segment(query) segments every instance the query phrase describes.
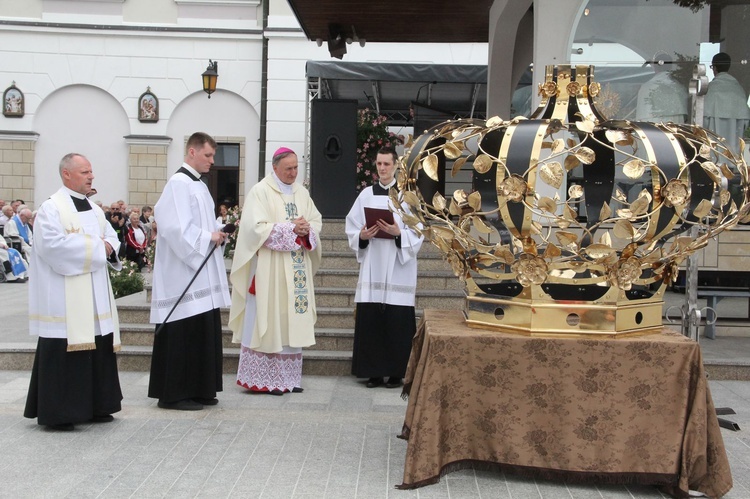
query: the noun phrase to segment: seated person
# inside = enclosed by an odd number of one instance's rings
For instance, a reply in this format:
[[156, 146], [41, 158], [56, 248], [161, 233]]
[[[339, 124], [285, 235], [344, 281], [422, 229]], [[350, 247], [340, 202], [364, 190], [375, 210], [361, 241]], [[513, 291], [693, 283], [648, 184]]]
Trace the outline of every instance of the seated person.
[[0, 282], [21, 283], [28, 281], [27, 272], [28, 266], [21, 256], [20, 252], [8, 247], [7, 243], [4, 238], [0, 238]]
[[136, 210], [130, 213], [130, 223], [127, 229], [125, 238], [127, 247], [126, 250], [126, 258], [131, 261], [136, 262], [140, 271], [146, 265], [145, 252], [148, 245], [148, 238], [145, 231], [140, 224], [140, 215]]
[[30, 209], [26, 207], [19, 207], [18, 213], [8, 220], [5, 226], [4, 232], [4, 236], [9, 237], [20, 237], [21, 241], [23, 255], [27, 262], [31, 257], [33, 240], [31, 227], [29, 226], [29, 222], [32, 218], [32, 213]]

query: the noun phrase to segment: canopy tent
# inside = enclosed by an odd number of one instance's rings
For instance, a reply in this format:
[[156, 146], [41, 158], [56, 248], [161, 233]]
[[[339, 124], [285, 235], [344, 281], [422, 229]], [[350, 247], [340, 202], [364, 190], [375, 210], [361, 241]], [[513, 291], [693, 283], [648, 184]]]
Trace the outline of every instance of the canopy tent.
[[306, 69], [311, 98], [357, 100], [359, 108], [371, 108], [388, 117], [391, 125], [412, 123], [413, 119], [412, 113], [415, 105], [432, 109], [454, 118], [472, 117], [484, 118], [487, 99], [486, 83], [487, 79], [487, 67], [474, 65], [409, 64], [344, 62], [330, 61], [308, 61]]

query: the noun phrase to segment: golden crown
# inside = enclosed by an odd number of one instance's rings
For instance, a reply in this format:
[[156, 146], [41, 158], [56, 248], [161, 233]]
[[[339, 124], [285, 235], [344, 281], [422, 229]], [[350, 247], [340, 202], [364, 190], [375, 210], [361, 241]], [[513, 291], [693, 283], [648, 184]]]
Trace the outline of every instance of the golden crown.
[[[405, 222], [443, 251], [455, 274], [467, 284], [466, 318], [469, 325], [533, 335], [600, 335], [612, 337], [661, 331], [663, 295], [668, 284], [675, 279], [679, 263], [721, 232], [734, 226], [750, 212], [747, 164], [710, 131], [694, 125], [608, 120], [593, 105], [602, 88], [593, 79], [593, 66], [547, 66], [544, 83], [539, 86], [542, 103], [531, 118], [448, 121], [428, 131], [412, 143], [401, 160], [398, 191], [390, 194]], [[448, 171], [455, 176], [465, 164], [472, 166], [472, 191], [458, 190], [446, 198], [440, 191]], [[686, 234], [694, 225], [701, 229], [697, 238]]]

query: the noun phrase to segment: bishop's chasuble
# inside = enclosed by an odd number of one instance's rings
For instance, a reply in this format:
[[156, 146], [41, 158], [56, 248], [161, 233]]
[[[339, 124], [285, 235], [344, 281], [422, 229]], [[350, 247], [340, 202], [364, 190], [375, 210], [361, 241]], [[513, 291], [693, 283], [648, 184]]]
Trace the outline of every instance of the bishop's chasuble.
[[[314, 294], [313, 277], [321, 261], [321, 250], [318, 240], [322, 224], [322, 218], [305, 188], [298, 184], [280, 186], [280, 182], [272, 173], [253, 187], [248, 194], [243, 209], [230, 279], [233, 287], [229, 326], [233, 332], [233, 341], [243, 343], [240, 371], [250, 349], [260, 355], [284, 354], [289, 352], [288, 347], [299, 349], [315, 344], [314, 327], [317, 318]], [[308, 250], [295, 239], [292, 220], [302, 215], [311, 225]], [[299, 372], [301, 376], [301, 350], [299, 350]], [[257, 293], [249, 293], [252, 284]], [[269, 359], [261, 359], [256, 366]]]

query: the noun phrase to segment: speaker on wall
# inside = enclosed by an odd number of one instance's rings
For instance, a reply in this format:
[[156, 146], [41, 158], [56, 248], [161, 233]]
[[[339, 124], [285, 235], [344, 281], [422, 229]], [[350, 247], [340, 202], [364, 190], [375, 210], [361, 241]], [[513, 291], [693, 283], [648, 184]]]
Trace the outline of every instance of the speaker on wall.
[[326, 218], [344, 218], [357, 197], [356, 176], [357, 100], [332, 100], [316, 99], [311, 102], [311, 196], [322, 216]]

